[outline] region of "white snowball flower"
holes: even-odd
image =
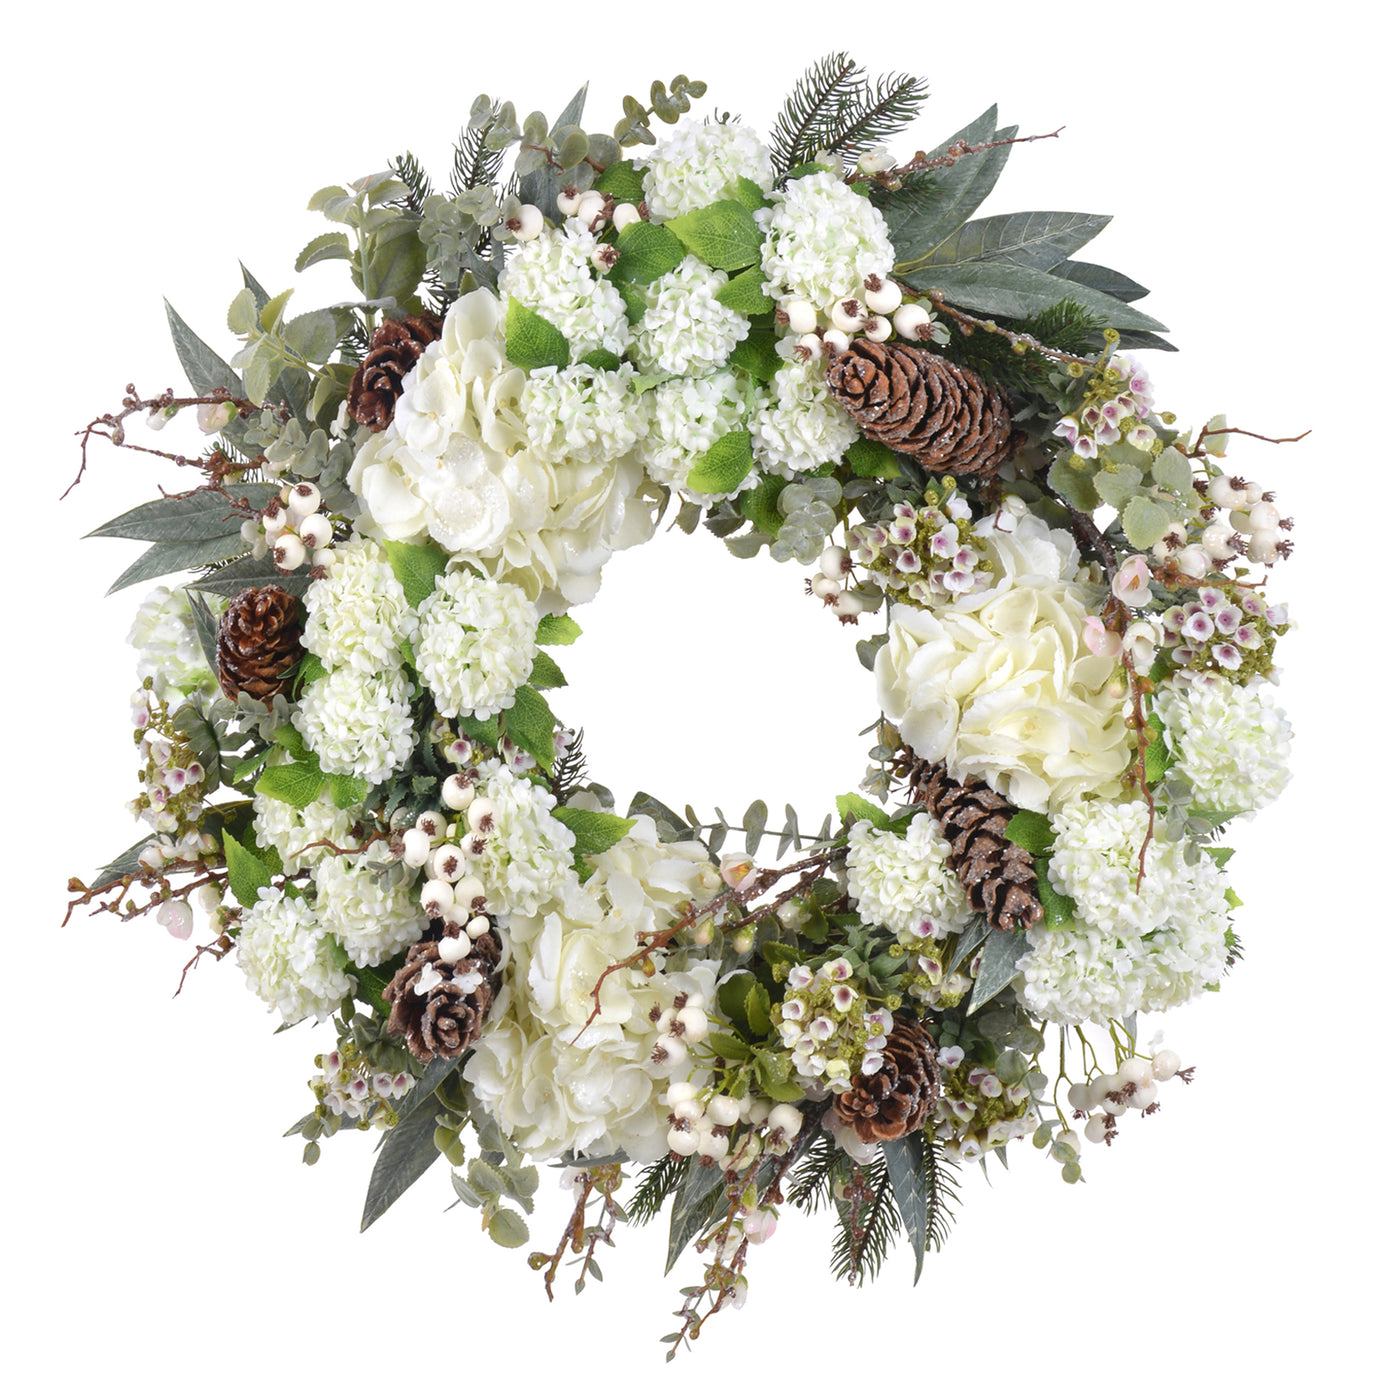
[[[1238,686],[1214,677],[1192,677],[1182,674],[1158,689],[1153,699],[1155,714],[1165,727],[1165,740],[1177,757],[1171,772],[1186,777],[1198,807],[1221,812],[1254,812],[1278,798],[1291,775],[1287,766],[1292,730],[1284,714],[1261,684]]]
[[[611,462],[631,452],[645,428],[646,417],[641,396],[628,392],[632,371],[628,365],[617,371],[605,371],[577,365],[564,370],[553,368],[535,370],[526,382],[521,403],[530,447],[541,460],[555,467],[567,463],[586,465]]]
[[[283,888],[264,890],[253,907],[244,914],[237,942],[236,960],[246,976],[249,989],[280,1014],[287,1025],[313,1016],[318,1022],[331,1015],[356,984],[344,969],[344,956],[319,924],[308,902],[289,896]]]
[[[770,152],[756,132],[746,126],[724,123],[705,124],[692,118],[678,123],[669,137],[650,149],[646,156],[634,162],[643,169],[643,193],[652,218],[668,220],[724,199],[737,198],[740,179],[749,179],[766,194],[772,191],[773,179]]]
[[[150,678],[155,695],[166,705],[177,706],[196,693],[211,696],[218,690],[215,678],[207,663],[194,623],[189,597],[184,589],[173,590],[161,585],[154,590],[141,602],[126,641],[138,651],[137,670],[139,680]],[[224,600],[210,599],[215,611],[220,610]]]
[[[763,290],[776,299],[801,298],[824,310],[836,302],[862,294],[864,280],[873,274],[883,279],[892,272],[896,256],[884,220],[869,200],[851,189],[836,171],[822,170],[789,182],[776,198],[777,204],[762,252]]]
[[[620,1150],[636,1161],[654,1160],[665,1152],[668,1110],[663,1093],[670,1082],[691,1079],[700,1093],[709,1076],[688,1061],[672,1067],[653,1056],[657,1033],[652,1014],[690,996],[713,1022],[713,997],[718,963],[699,962],[680,972],[668,969],[664,952],[652,977],[634,968],[609,975],[600,990],[601,1013],[594,1019],[592,990],[603,970],[636,950],[638,936],[670,926],[686,902],[703,898],[702,873],[710,864],[700,843],[659,843],[653,822],[643,817],[622,841],[593,860],[595,871],[585,885],[563,889],[533,914],[511,916],[511,952],[493,1019],[463,1072],[488,1111],[522,1148],[538,1158],[568,1152],[608,1153]]]
[[[290,804],[256,791],[253,796],[253,830],[260,845],[277,853],[286,874],[293,875],[313,868],[332,853],[329,846],[318,843],[326,842],[343,849],[355,844],[350,839],[352,828],[362,809],[340,810],[325,793],[300,810]]]
[[[400,670],[370,677],[347,668],[338,668],[308,685],[293,715],[293,723],[318,758],[325,773],[360,777],[372,785],[382,782],[407,761],[415,739],[409,699],[409,684]]]
[[[716,298],[729,279],[725,272],[710,267],[692,255],[686,255],[675,269],[640,287],[647,309],[633,329],[632,357],[641,370],[681,375],[702,375],[721,366],[748,332],[748,320],[742,313],[726,307]]]
[[[538,619],[525,593],[513,584],[493,582],[464,571],[442,575],[434,592],[418,606],[411,632],[417,669],[442,715],[452,718],[470,713],[480,720],[509,707],[517,688],[529,680],[537,647],[535,639]]]
[[[819,359],[806,364],[789,363],[779,369],[770,384],[763,387],[750,423],[754,457],[762,468],[791,479],[794,475],[811,472],[839,460],[861,434],[853,418],[835,400],[826,387]]]
[[[704,453],[725,435],[743,428],[747,416],[744,389],[738,374],[731,370],[722,370],[702,378],[681,377],[668,381],[646,395],[652,411],[651,428],[639,444],[638,453],[651,479],[678,491],[685,499],[709,505],[722,496],[693,491],[686,483],[687,475]],[[732,497],[757,482],[756,469],[727,496]]]
[[[352,857],[334,856],[322,861],[316,869],[315,913],[320,926],[338,942],[355,965],[374,968],[418,940],[430,922],[418,903],[415,890],[395,881],[385,882],[370,866],[391,859],[386,845],[378,843],[363,854]]]
[[[302,637],[303,645],[329,668],[345,666],[367,674],[399,669],[401,662],[400,643],[406,636],[410,608],[382,546],[371,539],[359,539],[335,549],[325,577],[311,581],[304,598],[309,621]]]
[[[891,611],[890,641],[876,654],[875,673],[880,705],[916,753],[930,762],[945,760],[955,779],[980,778],[1021,807],[1045,813],[1082,794],[1114,794],[1132,755],[1123,699],[1114,692],[1116,661],[1092,654],[1084,640],[1087,594],[1073,579],[1078,559],[1068,532],[1051,530],[1029,513],[1015,520],[1005,511],[976,527],[986,541],[983,560],[992,582],[933,612],[898,603]]]
[[[877,829],[868,821],[857,822],[851,830],[847,863],[848,888],[864,921],[874,925],[883,925],[903,941],[922,938],[941,939],[961,927],[971,912],[962,884],[949,863],[951,848],[931,816],[924,811],[915,815],[905,836]]]
[[[558,891],[576,880],[573,868],[574,834],[550,814],[557,802],[547,789],[511,773],[498,759],[492,759],[480,766],[476,783],[477,797],[487,799],[495,809],[492,826],[478,855],[467,849],[470,870],[485,886],[487,912],[512,917],[534,914],[542,903],[555,896]]]
[[[570,218],[562,229],[545,229],[539,237],[516,248],[499,282],[502,299],[513,298],[545,318],[569,340],[573,361],[601,348],[622,355],[629,335],[625,302],[613,283],[594,276],[591,258],[599,240],[577,220]]]

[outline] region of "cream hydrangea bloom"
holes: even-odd
[[[708,897],[701,877],[712,868],[700,843],[660,843],[651,819],[641,817],[624,840],[594,859],[595,872],[582,887],[574,882],[530,914],[511,917],[509,959],[493,1019],[463,1071],[487,1110],[523,1149],[538,1157],[570,1152],[606,1154],[619,1150],[635,1160],[653,1160],[666,1150],[667,1112],[663,1093],[669,1081],[690,1078],[701,1088],[703,1073],[687,1062],[671,1069],[652,1058],[657,1034],[652,1011],[673,1004],[676,996],[697,993],[712,1005],[718,964],[699,961],[683,971],[662,966],[653,977],[631,969],[609,975],[600,992],[601,1012],[594,1020],[592,990],[603,970],[636,951],[638,935],[669,927],[685,903]]]
[[[1022,807],[1045,813],[1085,794],[1112,795],[1132,755],[1122,696],[1115,692],[1116,660],[1094,655],[1083,640],[1087,593],[1074,579],[1078,557],[1067,531],[1051,530],[1035,516],[999,512],[976,527],[986,542],[984,561],[993,581],[932,612],[897,603],[891,611],[890,641],[876,655],[875,672],[879,703],[917,754],[930,762],[945,761],[956,779],[979,778]]]
[[[614,372],[577,364],[566,369],[547,368],[534,371],[525,382],[522,405],[530,447],[541,460],[553,466],[609,463],[631,452],[645,428],[646,418],[642,396],[630,392],[631,367],[626,365]]]
[[[652,413],[650,430],[637,448],[648,475],[655,481],[679,492],[685,499],[709,505],[723,496],[693,491],[685,482],[689,472],[720,438],[743,427],[747,413],[744,390],[738,373],[725,369],[701,378],[679,377],[662,384],[646,395]],[[757,483],[756,469],[727,495],[732,496]]]
[[[289,1025],[312,1016],[319,1022],[333,1013],[355,986],[354,979],[344,971],[344,959],[306,901],[289,896],[283,888],[264,889],[253,908],[244,913],[235,958],[246,977],[248,987]]]
[[[409,685],[401,670],[368,676],[347,668],[337,668],[307,686],[293,715],[293,723],[316,755],[324,773],[360,777],[372,785],[382,782],[407,761],[414,742]]]
[[[644,197],[652,218],[668,220],[724,199],[738,198],[741,179],[749,179],[766,194],[772,191],[773,177],[769,150],[755,131],[743,125],[724,123],[708,124],[689,118],[677,124],[672,134],[633,163],[642,168]]]
[[[709,267],[693,255],[686,255],[676,268],[639,288],[647,308],[633,329],[632,357],[644,372],[683,375],[703,375],[722,366],[749,329],[747,317],[723,305],[717,296],[729,280],[725,272]]]
[[[549,321],[569,340],[573,361],[600,348],[621,356],[628,337],[627,306],[614,284],[595,275],[591,260],[599,240],[577,219],[568,219],[562,229],[546,228],[537,238],[516,247],[499,284],[502,300],[513,298]]]
[[[923,811],[914,816],[905,835],[879,830],[868,821],[857,822],[851,830],[847,863],[848,888],[864,921],[885,927],[902,940],[942,938],[961,927],[971,912],[963,887],[949,863],[951,848],[931,816]]]
[[[337,808],[326,792],[302,809],[255,790],[253,797],[253,829],[260,845],[277,853],[286,874],[294,875],[313,868],[332,853],[325,841],[338,848],[349,848],[352,827],[362,808],[344,810]]]
[[[385,882],[371,866],[390,861],[388,849],[381,841],[363,854],[352,857],[332,855],[317,866],[314,910],[320,926],[345,950],[352,962],[362,967],[375,967],[417,941],[429,923],[411,887],[396,881]]]
[[[485,886],[487,911],[502,916],[533,915],[540,906],[576,878],[573,869],[574,834],[551,814],[557,801],[547,789],[513,774],[497,758],[480,765],[475,782],[478,797],[489,799],[495,810],[493,826],[481,854],[474,856],[468,851],[469,869]]]
[[[411,609],[382,545],[372,539],[358,539],[336,548],[323,578],[312,580],[304,596],[308,619],[302,644],[329,668],[344,666],[367,674],[399,669],[401,662],[400,643],[406,636]]]
[[[839,460],[861,434],[854,420],[827,390],[819,359],[805,364],[789,363],[778,370],[770,384],[761,390],[751,421],[751,439],[755,461],[766,470],[791,479],[794,475],[810,472]]]
[[[196,693],[212,696],[217,690],[215,678],[209,667],[195,627],[189,598],[185,590],[160,586],[147,595],[140,605],[126,640],[138,651],[137,670],[139,680],[151,679],[155,695],[166,705],[177,706]],[[213,599],[216,612],[223,600]]]

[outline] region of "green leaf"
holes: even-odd
[[[526,684],[516,689],[513,706],[503,714],[507,735],[517,746],[533,756],[545,773],[552,773],[554,764],[553,737],[557,722],[548,704],[537,690]]]
[[[1049,269],[1055,275],[1091,288],[1125,302],[1137,301],[1148,294],[1148,289],[1122,274],[1098,264],[1069,260]]]
[[[323,309],[302,314],[287,322],[283,330],[284,340],[292,351],[309,362],[323,364],[332,357],[340,338],[340,332],[335,315],[331,311]]]
[[[580,357],[577,364],[604,371],[615,371],[621,367],[622,362],[621,358],[612,352],[602,348],[598,348]]]
[[[368,792],[368,785],[365,779],[349,775],[333,774],[327,778],[331,799],[336,808],[340,810],[347,810],[361,805],[365,802]]]
[[[314,237],[299,253],[294,264],[295,271],[299,273],[319,262],[339,259],[348,260],[352,257],[347,235],[340,231],[331,231]]]
[[[747,999],[751,990],[759,985],[753,972],[743,971],[730,976],[717,987],[715,995],[720,1011],[732,1025],[742,1028],[747,1022]],[[771,1023],[764,1031],[771,1030]]]
[[[726,496],[735,491],[754,469],[751,438],[748,428],[740,428],[723,435],[702,455],[687,474],[686,485],[698,493]]]
[[[107,537],[169,542],[223,539],[239,531],[244,517],[234,510],[228,495],[246,497],[251,507],[260,511],[279,489],[273,483],[247,483],[234,488],[227,494],[219,490],[199,488],[187,495],[164,497],[136,507],[91,531],[88,538]]]
[[[756,854],[762,839],[763,830],[766,825],[768,814],[767,805],[760,799],[751,804],[742,818],[741,825],[745,833],[745,847],[747,855],[752,856]]]
[[[902,473],[896,453],[887,446],[872,439],[861,437],[845,451],[845,460],[854,474],[860,477],[889,479],[898,478]]]
[[[1029,950],[1029,942],[1021,929],[1007,930],[993,927],[981,951],[981,965],[971,993],[967,1010],[970,1015],[999,994],[1015,977],[1017,961]]]
[[[506,354],[512,363],[527,370],[551,366],[561,368],[567,367],[570,361],[570,349],[568,341],[556,327],[542,316],[511,297],[508,304],[506,328],[507,339]]]
[[[751,1049],[748,1043],[733,1035],[720,1031],[711,1030],[706,1039],[709,1050],[725,1059],[742,1063],[750,1059]]]
[[[255,773],[267,763],[270,749],[262,747],[257,747],[239,762],[232,775],[232,783],[239,784]]]
[[[1159,728],[1144,754],[1144,777],[1148,785],[1155,785],[1161,781],[1174,760],[1174,756],[1165,741]]]
[[[752,1034],[761,1038],[766,1038],[774,1028],[771,1014],[771,999],[766,989],[755,978],[749,986],[744,998],[744,1018]]]
[[[1157,484],[1169,490],[1183,502],[1196,502],[1193,484],[1193,474],[1189,459],[1174,446],[1168,446],[1153,459],[1151,471],[1153,479]]]
[[[277,296],[263,302],[259,311],[259,323],[263,331],[273,333],[281,323],[282,314],[295,289],[289,288]]]
[[[217,654],[217,642],[218,622],[204,596],[197,591],[186,589],[185,593],[191,610],[192,620],[208,670],[217,674],[218,669]]]
[[[279,573],[269,555],[260,560],[244,555],[221,568],[189,583],[187,587],[232,598],[247,588],[257,588],[274,584],[297,597],[303,594],[311,581],[306,573],[286,575]],[[238,547],[246,549],[240,538]]]
[[[882,1144],[889,1183],[915,1258],[915,1284],[919,1281],[926,1253],[929,1225],[929,1185],[925,1143],[922,1133],[915,1132]]]
[[[757,380],[770,381],[783,366],[784,362],[776,350],[776,333],[770,328],[751,324],[747,337],[736,346],[728,362],[734,368],[744,370]]]
[[[992,261],[1050,271],[1100,232],[1110,221],[1110,216],[1048,211],[1027,212],[1001,215],[970,221],[931,250],[920,266],[940,265],[949,266]]]
[[[1112,470],[1103,467],[1094,474],[1094,486],[1103,502],[1120,511],[1137,495],[1142,482],[1141,472],[1129,463]]]
[[[740,493],[736,501],[739,511],[761,532],[775,538],[781,531],[785,519],[777,506],[778,498],[788,483],[784,478],[776,474],[760,475],[757,485]]]
[[[612,195],[616,203],[626,203],[639,204],[644,198],[644,193],[642,173],[633,166],[630,159],[616,163],[602,172],[593,183],[592,188],[602,193]]]
[[[140,855],[152,842],[152,838],[148,835],[140,838],[125,851],[108,863],[92,881],[92,887],[97,888],[130,874],[137,872],[140,868]]]
[[[377,230],[365,240],[368,257],[368,271],[362,290],[367,300],[383,299],[403,303],[413,296],[425,271],[427,250],[417,235],[417,221],[402,216]]]
[[[168,322],[178,359],[196,395],[203,396],[226,390],[234,398],[243,397],[243,382],[234,370],[192,331],[167,300],[165,306]]]
[[[1095,483],[1095,473],[1074,464],[1081,459],[1062,454],[1051,467],[1047,475],[1047,483],[1052,491],[1059,495],[1071,508],[1090,515],[1101,502]]]
[[[562,671],[552,658],[542,651],[535,656],[529,683],[538,689],[558,688],[567,685],[567,681]]]
[[[677,267],[684,257],[686,250],[680,239],[665,226],[638,220],[624,228],[615,241],[619,256],[609,275],[609,280],[646,285]]]
[[[1047,815],[1027,810],[1021,810],[1009,821],[1003,834],[1006,839],[1014,843],[1033,855],[1039,855],[1051,849],[1054,843],[1054,831]]]
[[[574,834],[574,864],[582,879],[586,879],[594,872],[584,862],[584,856],[600,854],[609,849],[625,836],[635,824],[635,820],[604,812],[596,812],[565,806],[557,806],[551,814]]]
[[[759,185],[747,177],[741,176],[736,183],[735,198],[751,212],[769,206],[772,202]]]
[[[529,1236],[528,1226],[519,1212],[509,1207],[502,1207],[492,1212],[489,1217],[487,1227],[488,1233],[493,1242],[499,1246],[507,1248],[518,1248],[528,1242]]]
[[[547,614],[540,620],[536,634],[536,642],[538,646],[567,645],[577,640],[582,633],[581,627],[568,614],[560,615]]]
[[[727,271],[735,271],[755,264],[759,259],[763,236],[750,211],[738,200],[721,200],[702,208],[691,211],[669,222],[667,226],[681,241],[688,251],[710,266]]]
[[[244,908],[251,909],[257,902],[259,890],[272,886],[272,874],[260,858],[243,845],[227,829],[223,833],[223,842],[228,871],[229,890]]]
[[[395,575],[404,590],[409,605],[416,608],[436,590],[438,579],[445,570],[450,556],[434,546],[409,544],[397,541],[384,541],[384,547]]]
[[[302,686],[308,685],[330,674],[322,661],[312,652],[308,651],[302,659],[297,672],[297,683]]]
[[[848,793],[837,796],[836,801],[837,810],[843,825],[851,824],[863,820],[869,820],[876,829],[885,830],[891,826],[891,819],[883,810],[865,798],[855,793]]]
[[[1217,846],[1202,848],[1205,852],[1220,869],[1224,869],[1228,861],[1235,852],[1234,848]]]
[[[326,783],[326,777],[315,763],[304,760],[267,768],[255,786],[255,792],[283,802],[301,811],[320,798]]]
[[[234,534],[220,538],[179,541],[164,541],[153,544],[116,579],[107,591],[109,595],[132,585],[169,574],[218,562],[233,557],[248,548],[240,535]],[[200,581],[187,586],[198,588],[203,585]]]
[[[1124,531],[1132,547],[1142,550],[1148,549],[1162,539],[1173,522],[1172,517],[1166,507],[1159,503],[1142,496],[1136,496],[1122,509],[1121,518]]]
[[[673,841],[688,837],[697,824],[688,822],[654,796],[642,791],[637,791],[629,805],[627,815],[633,817],[641,815],[650,817],[656,825],[662,840]]]
[[[363,1233],[423,1174],[439,1155],[434,1139],[439,1104],[434,1092],[437,1086],[461,1067],[457,1060],[435,1059],[425,1070],[414,1089],[399,1107],[400,1121],[382,1139],[368,1188],[360,1228]]]
[[[691,1240],[703,1229],[715,1220],[719,1202],[724,1199],[724,1176],[716,1166],[704,1166],[697,1157],[690,1157],[679,1187],[673,1198],[665,1272],[669,1273]]]
[[[763,291],[764,273],[760,267],[755,266],[747,269],[727,281],[716,296],[719,303],[746,316],[764,315],[775,307],[774,299]]]
[[[1077,907],[1074,900],[1057,890],[1050,879],[1048,855],[1043,855],[1034,860],[1037,877],[1037,897],[1045,912],[1045,921],[1048,928],[1056,931],[1074,926]]]

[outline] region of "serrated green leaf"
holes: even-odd
[[[736,346],[728,361],[730,366],[744,370],[754,378],[765,381],[770,381],[783,366],[784,362],[776,349],[776,334],[771,328],[751,324],[747,337]]]
[[[437,590],[437,581],[447,567],[449,556],[433,545],[418,545],[389,540],[384,542],[384,547],[395,575],[403,589],[409,605],[415,608]]]
[[[349,260],[352,256],[347,235],[340,231],[330,231],[313,238],[301,251],[294,262],[294,270],[299,273],[317,263],[328,260]]]
[[[1121,513],[1121,519],[1124,532],[1133,547],[1142,550],[1148,549],[1161,540],[1173,522],[1170,512],[1160,503],[1142,496],[1136,496],[1126,504]]]
[[[1159,729],[1147,747],[1144,757],[1144,776],[1148,785],[1154,785],[1162,781],[1174,760],[1174,756]]]
[[[283,329],[283,338],[288,347],[303,359],[312,363],[323,364],[332,357],[340,338],[340,330],[335,316],[331,311],[323,309],[302,314],[287,322]]]
[[[288,804],[297,810],[302,810],[319,799],[326,784],[326,777],[315,762],[304,760],[267,768],[255,786],[255,792]]]
[[[619,161],[602,172],[593,183],[592,188],[606,194],[611,194],[616,202],[637,204],[643,201],[644,195],[642,172],[637,170],[630,161]]]
[[[759,266],[749,268],[730,278],[717,294],[719,303],[746,316],[764,315],[775,307],[774,299],[763,291],[764,273]]]
[[[1029,943],[1024,933],[1019,929],[1007,930],[993,927],[981,951],[981,965],[971,993],[967,1009],[969,1015],[991,1000],[1010,984],[1016,973],[1016,963],[1029,950]]]
[[[361,805],[365,802],[368,792],[368,785],[365,779],[351,775],[333,774],[327,777],[330,795],[334,806],[340,810],[347,810]]]
[[[507,338],[506,355],[512,363],[527,370],[545,367],[566,368],[570,361],[570,348],[567,339],[550,321],[511,297],[508,303],[506,329]]]
[[[711,1030],[706,1038],[708,1049],[715,1054],[727,1060],[742,1062],[747,1061],[751,1053],[751,1048],[748,1043],[731,1034],[721,1031]]]
[[[1010,819],[1003,834],[1005,839],[1014,843],[1033,855],[1038,855],[1053,848],[1055,832],[1047,816],[1034,811],[1020,810]]]
[[[1201,848],[1209,856],[1219,869],[1224,869],[1228,861],[1235,853],[1234,848],[1217,846]]]
[[[1034,862],[1037,875],[1037,897],[1045,912],[1045,923],[1050,930],[1060,930],[1074,926],[1077,909],[1075,901],[1057,890],[1050,879],[1048,855],[1041,855]]]
[[[1103,502],[1120,511],[1138,494],[1142,481],[1141,471],[1130,464],[1125,464],[1112,471],[1104,467],[1093,474],[1094,487]]]
[[[620,368],[622,363],[621,358],[612,352],[602,348],[598,348],[580,357],[577,364],[604,371],[614,371]]]
[[[269,748],[257,747],[254,751],[242,759],[233,772],[232,781],[236,784],[241,783],[265,765],[270,752]]]
[[[777,507],[777,500],[788,483],[783,477],[775,474],[761,475],[755,486],[740,493],[735,501],[740,511],[761,532],[775,538],[782,529],[784,517]]]
[[[646,285],[676,268],[685,256],[685,247],[680,240],[668,227],[638,220],[624,228],[615,241],[619,256],[609,275],[609,280],[639,285]]]
[[[767,207],[773,202],[757,183],[747,177],[740,176],[735,185],[735,199],[745,206],[751,213],[761,208]]]
[[[280,323],[282,314],[295,289],[289,288],[276,296],[265,301],[259,309],[259,323],[264,332],[274,332]]]
[[[538,689],[558,688],[567,685],[567,681],[560,667],[546,653],[540,652],[535,657],[529,683]]]
[[[1153,479],[1157,484],[1169,490],[1184,503],[1196,503],[1191,464],[1188,458],[1174,446],[1168,446],[1153,459],[1151,471]]]
[[[167,300],[165,306],[168,322],[178,359],[196,395],[209,395],[224,390],[236,398],[243,396],[243,384],[238,374],[192,331]]]
[[[924,1261],[928,1236],[929,1187],[925,1140],[921,1132],[915,1132],[882,1144],[888,1180],[915,1258],[915,1284],[919,1281]]]
[[[766,989],[755,978],[748,987],[743,1003],[744,1019],[751,1033],[759,1038],[765,1038],[771,1033],[773,1026],[771,1015],[771,999]]]
[[[558,722],[543,696],[529,685],[518,687],[511,708],[504,712],[503,717],[507,734],[514,744],[534,757],[545,773],[552,773],[554,765],[553,735]]]
[[[474,1193],[481,1197],[498,1197],[508,1190],[508,1184],[492,1165],[478,1157],[468,1163],[466,1176],[467,1182]]]
[[[306,652],[297,670],[297,683],[303,686],[310,684],[330,674],[322,661],[312,652]]]
[[[687,474],[686,483],[691,490],[708,495],[726,496],[735,491],[754,469],[750,432],[746,427],[724,434],[702,455]]]
[[[592,874],[592,868],[584,863],[584,856],[601,854],[612,847],[628,833],[635,824],[635,820],[605,812],[596,812],[565,806],[557,806],[552,815],[571,831],[575,838],[573,850],[575,866],[583,880]]]
[[[738,200],[721,200],[702,208],[693,210],[670,221],[667,226],[691,253],[710,266],[726,271],[738,271],[759,261],[763,236],[750,211]]]
[[[846,793],[836,797],[837,812],[843,824],[851,824],[863,820],[869,820],[874,827],[881,830],[889,829],[891,818],[880,808],[865,798],[856,793]]]
[[[538,646],[569,645],[580,637],[583,629],[567,614],[561,615],[548,614],[540,619],[536,634],[536,642]]]
[[[244,908],[251,909],[257,902],[259,891],[271,887],[273,877],[267,866],[255,854],[240,843],[229,831],[224,830],[223,841],[230,891]]]

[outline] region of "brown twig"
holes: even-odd
[[[847,177],[848,182],[853,181],[878,184],[887,189],[897,189],[904,176],[930,169],[951,167],[961,159],[999,147],[1057,138],[1064,129],[1063,125],[1053,132],[1030,136],[1006,138],[975,144],[960,140],[947,147],[945,152],[932,156],[921,150],[917,151],[912,159],[904,165],[868,175],[858,171]]]
[[[213,943],[197,947],[196,953],[182,969],[181,978],[173,997],[177,997],[183,989],[186,977],[205,954],[212,954],[216,963],[234,949],[234,942],[225,934],[221,934]]]
[[[931,302],[933,309],[948,318],[967,336],[979,331],[998,335],[1015,345],[1034,351],[1043,356],[1063,362],[1077,364],[1091,368],[1099,365],[1099,360],[1082,357],[1050,347],[1029,334],[1008,329],[990,318],[974,317],[950,304],[939,289],[915,287],[895,277],[895,281],[907,295],[915,299],[926,298]]]
[[[1204,451],[1203,444],[1207,437],[1229,434],[1238,434],[1277,445],[1301,441],[1312,433],[1311,429],[1290,437],[1272,437],[1240,428],[1223,427],[1218,429],[1211,429],[1204,427],[1198,432],[1194,446],[1184,455],[1191,459],[1212,455]]]
[[[97,901],[92,913],[104,912],[115,913],[124,922],[146,914],[171,898],[182,899],[199,887],[221,882],[227,878],[225,870],[212,868],[204,858],[190,860],[177,858],[168,862],[160,869],[144,867],[90,889],[77,877],[70,878],[67,889],[79,896],[69,902],[62,926],[66,926],[74,910]],[[155,889],[155,893],[146,904],[138,906],[133,899],[129,901],[126,910],[121,907],[122,898],[129,894],[133,884]],[[177,889],[172,884],[166,873],[172,867],[177,867],[182,871],[199,874],[199,878]],[[104,901],[101,897],[110,894],[111,898]]]

